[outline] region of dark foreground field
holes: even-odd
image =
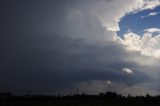
[[[149,95],[143,96],[135,96],[137,97],[127,96],[127,97],[119,95],[115,93],[109,92],[108,92],[104,94],[102,93],[98,95],[85,95],[85,94],[70,96],[46,96],[42,95],[28,96],[30,95],[22,96],[14,96],[8,93],[2,94],[1,93],[0,100],[0,106],[110,106],[115,105],[120,106],[118,105],[126,106],[133,105],[131,106],[151,105],[149,106],[159,105],[160,103],[160,96],[155,96],[153,97]]]

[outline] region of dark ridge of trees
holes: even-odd
[[[152,96],[148,94],[145,96],[133,96],[129,95],[127,96],[123,96],[114,92],[99,93],[99,95],[88,95],[84,93],[80,94],[63,96],[57,95],[59,96],[49,95],[30,95],[20,96],[12,95],[11,93],[7,92],[5,93],[0,93],[0,106],[97,106],[116,105],[137,105],[149,105],[160,104],[160,97],[159,95],[155,96]]]

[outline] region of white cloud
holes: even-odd
[[[143,30],[148,33],[156,33],[154,32],[159,33],[160,33],[160,29],[158,28],[151,28]]]
[[[160,14],[159,12],[153,12],[149,13],[149,14],[145,16],[141,16],[141,18],[146,18],[151,16],[155,16],[159,14]]]
[[[159,13],[156,12],[152,12],[147,15],[151,16],[155,16]]]
[[[143,0],[143,5],[142,10],[147,9],[153,9],[158,6],[160,5],[160,1],[158,0]]]
[[[136,51],[140,52],[141,55],[146,56],[152,57],[155,58],[160,58],[160,48],[159,44],[160,40],[160,36],[159,34],[156,36],[152,37],[152,34],[156,32],[160,33],[160,29],[156,28],[150,28],[152,29],[148,29],[144,30],[145,32],[143,36],[141,38],[140,35],[138,35],[134,33],[130,32],[131,33],[127,33],[124,35],[124,39],[125,40],[121,39],[121,43],[126,46],[126,50],[131,52],[132,51]],[[119,39],[121,38],[116,38]]]
[[[130,69],[126,67],[122,69],[122,73],[123,72],[127,74],[133,74],[133,70]]]

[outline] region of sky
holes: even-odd
[[[37,94],[59,94],[63,95],[70,94],[75,94],[78,87],[80,93],[84,92],[88,94],[97,94],[101,92],[113,91],[123,95],[145,95],[148,93],[152,95],[160,94],[159,74],[160,64],[159,66],[160,58],[160,26],[159,22],[160,14],[160,0],[0,0],[0,50],[1,48],[0,57],[0,92],[11,92],[14,94],[24,94],[28,93]]]
[[[123,38],[123,35],[130,30],[131,31],[135,32],[137,34],[142,36],[144,32],[145,29],[152,28],[160,28],[160,24],[156,21],[160,18],[160,7],[155,7],[154,9],[150,10],[146,10],[142,11],[132,14],[128,14],[121,18],[121,21],[119,23],[120,31],[117,32],[117,36],[118,35]]]

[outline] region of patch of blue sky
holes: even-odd
[[[160,7],[158,7],[152,10],[146,10],[135,13],[132,13],[127,15],[123,17],[119,23],[120,31],[116,32],[118,33],[116,34],[122,38],[123,38],[123,36],[126,32],[130,30],[131,31],[139,35],[143,35],[145,29],[152,28],[160,28]],[[153,16],[147,16],[151,13],[154,12],[158,13],[157,15]]]

